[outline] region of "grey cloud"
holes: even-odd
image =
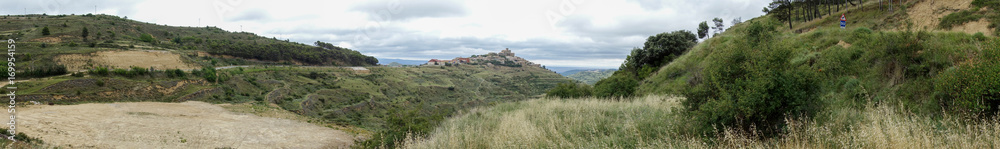
[[[262,9],[252,9],[250,10],[242,11],[242,12],[233,17],[229,17],[225,18],[227,22],[228,21],[234,21],[232,22],[241,21],[268,21],[272,18],[268,15],[267,11]]]
[[[658,10],[664,7],[661,1],[662,0],[628,0],[630,1],[638,3],[641,7],[647,10]]]
[[[357,30],[353,29],[327,28],[318,26],[308,25],[300,25],[298,26],[282,28],[278,28],[273,30],[267,31],[267,33],[274,34],[305,34],[320,35],[327,34],[340,35],[344,35],[353,34],[357,32]]]
[[[93,13],[96,5],[98,11],[108,9],[117,9],[120,15],[125,16],[134,14],[135,10],[134,5],[142,1],[124,0],[45,0],[14,0],[12,1],[6,1],[0,4],[0,13],[13,14],[24,14],[25,12],[32,14],[39,14],[43,13],[50,14],[80,14]]]
[[[467,12],[462,1],[448,0],[426,0],[414,1],[392,0],[376,0],[372,1],[368,1],[353,8],[352,10],[369,14],[374,19],[406,20],[420,18],[454,17],[466,16]]]
[[[592,38],[598,41],[603,41],[620,40],[628,37],[645,39],[647,37],[659,33],[680,30],[695,31],[697,23],[704,21],[708,21],[716,17],[721,17],[726,22],[727,28],[730,24],[730,20],[741,16],[745,20],[758,16],[762,14],[757,6],[763,7],[767,2],[759,2],[760,4],[735,3],[730,0],[705,0],[703,1],[690,2],[684,1],[673,1],[662,9],[679,10],[684,11],[675,11],[676,15],[657,17],[625,17],[615,18],[613,23],[602,22],[602,24],[615,24],[599,26],[593,24],[591,16],[568,16],[565,21],[561,22],[557,25],[566,29],[572,34]],[[640,0],[639,3],[645,7],[646,3]],[[641,42],[635,45],[640,46]]]

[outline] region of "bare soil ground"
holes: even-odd
[[[849,48],[853,45],[842,40],[840,40],[837,45],[841,46],[846,49],[847,48]]]
[[[941,30],[937,28],[941,18],[956,11],[969,9],[973,0],[924,0],[907,9],[907,14],[909,15],[909,19],[913,21],[915,30]],[[984,19],[979,19],[981,20],[971,22],[958,26],[953,27],[950,31],[955,31],[973,34],[978,32],[989,33],[992,31],[988,28],[989,22]]]
[[[199,68],[195,65],[186,63],[181,59],[180,55],[166,51],[159,51],[146,50],[142,51],[104,51],[93,53],[88,55],[82,54],[61,55],[55,58],[57,62],[66,66],[69,71],[78,71],[85,70],[89,67],[88,63],[94,66],[108,66],[114,68],[128,68],[132,66],[147,68],[153,67],[157,69],[194,69]]]
[[[222,147],[243,148],[345,148],[352,144],[354,137],[344,132],[299,121],[231,112],[217,105],[194,101],[180,103],[141,102],[129,103],[108,103],[52,106],[44,105],[34,105],[17,108],[17,130],[33,137],[37,137],[51,145],[74,148],[218,148]]]

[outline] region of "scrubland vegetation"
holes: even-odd
[[[408,148],[635,148],[933,148],[987,148],[997,146],[1000,123],[997,116],[1000,105],[1000,54],[1000,39],[977,34],[946,32],[915,31],[902,27],[886,30],[871,30],[868,22],[844,29],[807,23],[798,24],[818,27],[802,33],[782,28],[784,21],[768,15],[741,23],[684,51],[682,55],[652,57],[669,61],[647,74],[633,54],[614,75],[599,82],[588,92],[588,86],[563,84],[550,91],[547,98],[477,109],[449,120],[428,137],[412,137],[407,143]],[[860,12],[862,21],[899,19],[905,12],[872,15],[868,12]],[[649,101],[672,101],[669,105]],[[676,95],[680,98],[668,98],[660,95]],[[651,119],[659,124],[645,123]],[[632,51],[650,51],[643,48]]]
[[[396,141],[404,139],[407,134],[423,135],[429,132],[442,121],[456,112],[479,106],[484,106],[533,98],[561,82],[571,82],[568,78],[538,67],[488,67],[477,65],[459,65],[447,67],[408,67],[402,68],[380,67],[369,67],[370,72],[355,72],[348,68],[328,67],[281,67],[261,66],[218,70],[208,67],[188,73],[176,69],[151,71],[145,68],[113,69],[98,67],[84,76],[61,76],[19,84],[19,99],[58,104],[73,104],[97,102],[136,101],[155,101],[176,102],[192,100],[214,103],[252,103],[262,105],[275,104],[276,108],[315,118],[314,123],[343,126],[368,140],[358,140],[355,144],[362,147],[393,146]]]
[[[318,40],[314,45],[309,45],[264,37],[251,33],[226,31],[216,27],[175,27],[136,21],[109,15],[15,15],[2,17],[0,25],[0,37],[7,39],[17,39],[18,55],[14,55],[18,63],[31,64],[39,68],[24,71],[35,72],[26,76],[41,77],[68,73],[54,62],[56,56],[66,54],[87,54],[99,51],[144,49],[149,50],[170,50],[182,54],[187,61],[205,66],[240,64],[288,64],[354,66],[369,66],[378,64],[376,58],[363,55],[353,50],[339,47]],[[213,62],[199,62],[203,56],[199,52],[212,54],[218,57],[222,55],[231,56],[232,58],[207,58]],[[220,60],[226,63],[215,62]]]
[[[825,5],[811,1],[776,1],[764,16],[737,23],[724,31],[721,18],[713,20],[719,33],[708,37],[708,22],[703,22],[696,34],[689,31],[671,31],[650,36],[640,48],[634,48],[619,69],[610,76],[590,85],[573,81],[541,68],[514,66],[453,65],[437,67],[369,67],[370,73],[335,67],[282,67],[262,66],[216,70],[212,66],[235,64],[372,65],[378,61],[354,51],[318,41],[312,46],[256,36],[250,33],[232,33],[213,27],[167,27],[103,15],[65,16],[28,15],[17,18],[42,22],[19,21],[0,25],[6,36],[40,40],[26,40],[23,47],[40,49],[17,57],[20,61],[40,64],[22,71],[30,77],[56,76],[20,84],[17,98],[56,104],[127,101],[175,101],[197,100],[215,103],[251,103],[289,111],[318,119],[318,123],[347,126],[366,138],[355,143],[359,148],[752,148],[986,148],[1000,146],[1000,39],[979,33],[913,31],[907,24],[905,11],[884,11],[870,1],[852,13],[853,24],[845,29],[834,26],[831,6],[849,5],[841,2]],[[69,72],[51,59],[57,54],[83,54],[136,46],[173,50],[185,54],[185,60],[205,67],[187,72],[178,69],[158,70],[139,67],[117,68],[94,66],[86,73],[58,76]],[[984,18],[996,23],[997,1],[975,0],[973,9],[960,11],[942,18],[938,26],[944,28]],[[236,57],[230,58],[197,56],[199,52]],[[914,1],[904,1],[892,5],[905,7]],[[81,25],[53,25],[68,22]]]
[[[832,114],[824,118],[786,119],[783,133],[777,137],[762,138],[764,132],[742,131],[732,127],[719,130],[719,136],[708,138],[698,135],[682,133],[698,124],[690,123],[688,115],[684,114],[683,98],[658,95],[643,96],[615,101],[599,98],[545,98],[476,108],[446,121],[426,137],[410,137],[403,148],[989,148],[1000,145],[1000,121],[993,119],[970,120],[957,117],[928,117],[909,112],[899,105],[871,103],[855,108],[841,108],[829,110]]]

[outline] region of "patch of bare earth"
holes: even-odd
[[[145,50],[143,51],[104,51],[88,54],[77,54],[61,55],[55,58],[57,62],[66,66],[71,71],[79,71],[88,69],[89,66],[108,66],[112,68],[128,68],[133,66],[147,68],[152,67],[156,69],[194,69],[199,68],[195,65],[186,63],[181,59],[180,55],[166,51],[159,51]]]
[[[63,40],[59,37],[41,37],[43,38],[32,39],[31,41],[39,42],[52,43],[59,43]]]
[[[969,9],[973,0],[949,0],[945,1],[941,0],[924,0],[919,2],[907,9],[907,14],[909,15],[909,19],[913,21],[915,29],[920,30],[941,30],[937,28],[941,18],[947,15],[957,11]],[[966,24],[955,26],[947,31],[957,31],[972,34],[979,32],[988,33],[992,31],[988,28],[989,22],[984,19],[979,19],[981,20],[966,23]]]
[[[51,145],[74,148],[220,148],[224,147],[241,148],[345,148],[352,144],[354,137],[344,132],[299,121],[231,112],[217,105],[194,101],[180,103],[141,102],[129,103],[109,103],[53,106],[43,105],[35,105],[17,108],[17,130],[33,137],[37,137]]]
[[[840,40],[837,45],[838,45],[846,49],[847,48],[849,48],[853,45],[842,40]]]
[[[989,22],[984,18],[981,19],[977,21],[975,21],[969,22],[962,25],[953,27],[951,30],[953,31],[957,31],[973,34],[980,32],[985,34],[983,35],[991,35],[992,30],[989,29],[989,26],[990,22]]]

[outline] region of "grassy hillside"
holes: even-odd
[[[158,71],[129,75],[113,72],[104,75],[93,72],[84,75],[60,76],[24,82],[18,85],[18,98],[24,101],[35,101],[44,104],[72,104],[96,102],[144,101],[180,102],[194,100],[216,103],[252,103],[263,108],[271,108],[285,110],[315,118],[314,123],[330,126],[348,126],[342,130],[366,136],[371,140],[362,140],[359,145],[389,145],[409,134],[425,134],[447,117],[456,112],[479,106],[516,101],[537,97],[560,82],[570,82],[568,78],[538,67],[491,67],[476,65],[457,65],[452,66],[404,67],[368,67],[369,71],[354,71],[348,68],[330,67],[289,67],[263,66],[217,70],[214,74],[208,70],[197,70],[191,73],[182,72],[180,76],[172,72]]]
[[[880,102],[885,101],[896,101],[927,108],[928,112],[939,111],[938,106],[939,101],[934,92],[934,79],[944,74],[960,68],[961,64],[980,65],[978,61],[990,61],[994,59],[991,54],[998,49],[996,38],[977,36],[961,33],[890,31],[873,31],[864,27],[846,29],[832,28],[821,28],[805,34],[778,33],[770,44],[779,47],[791,49],[791,53],[783,57],[772,57],[786,60],[794,65],[814,72],[820,81],[818,94],[831,102],[850,102],[872,100]],[[637,91],[641,94],[684,94],[686,88],[700,84],[698,80],[707,78],[704,69],[718,64],[712,63],[720,60],[722,52],[728,52],[732,50],[720,50],[738,46],[745,37],[745,28],[740,25],[731,29],[725,35],[707,40],[673,62],[659,70],[657,74],[643,81]],[[759,18],[751,21],[767,21],[767,18]]]
[[[7,39],[15,39],[22,55],[19,62],[52,63],[54,56],[65,54],[86,54],[98,51],[143,49],[150,50],[169,50],[182,55],[190,62],[205,65],[247,64],[249,60],[259,60],[258,63],[285,63],[283,64],[358,66],[375,65],[378,59],[363,55],[356,51],[318,42],[315,46],[268,38],[245,32],[232,32],[213,27],[178,27],[146,23],[108,15],[13,15],[0,17],[0,37]],[[214,55],[212,62],[194,62],[204,55],[198,52]]]
[[[678,133],[692,125],[684,115],[679,113],[682,98],[653,95],[620,101],[590,98],[574,99],[537,99],[474,109],[448,120],[426,138],[410,138],[404,148],[988,148],[1000,144],[1000,121],[993,119],[971,122],[955,117],[931,118],[899,110],[901,107],[886,105],[875,106],[871,104],[860,110],[842,114],[835,117],[839,122],[820,122],[813,120],[788,120],[788,131],[782,138],[758,139],[759,133],[741,133],[735,130],[723,131],[725,137],[707,139]]]
[[[701,42],[666,64],[645,75],[646,68],[616,72],[612,77],[599,81],[592,91],[596,93],[607,90],[624,95],[648,96],[644,98],[535,99],[474,110],[449,120],[428,137],[410,139],[406,146],[413,148],[731,148],[879,148],[892,147],[915,148],[986,148],[997,145],[1000,103],[1000,39],[979,34],[922,30],[906,27],[911,22],[905,9],[893,12],[881,11],[869,1],[863,9],[852,9],[855,23],[842,30],[830,17],[795,23],[793,29],[788,29],[788,24],[769,15],[752,19],[729,28],[726,32]],[[905,1],[898,4],[909,6],[919,1]],[[676,95],[684,98],[667,98],[662,95]],[[641,53],[644,49],[635,49],[632,54]],[[634,90],[627,88],[636,85]]]
[[[612,75],[616,70],[612,69],[597,69],[593,70],[583,70],[575,71],[577,70],[569,71],[565,74],[564,75],[575,80],[588,84],[592,85],[599,81]]]

